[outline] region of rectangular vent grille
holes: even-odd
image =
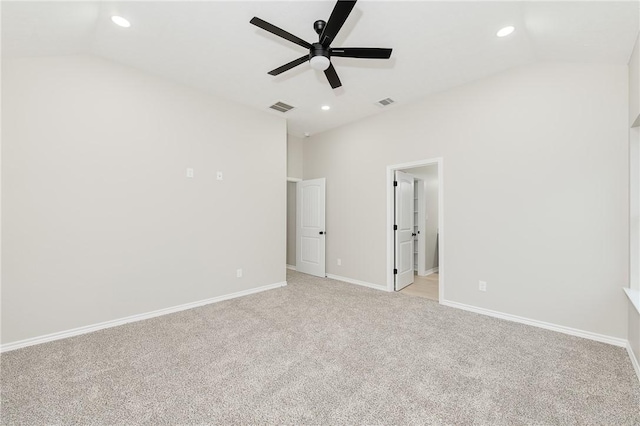
[[[379,101],[377,102],[382,106],[387,106],[395,102],[394,100],[390,98],[386,98]]]
[[[276,102],[276,103],[270,106],[269,108],[270,108],[283,113],[287,112],[294,108],[293,106],[286,104],[282,102]]]

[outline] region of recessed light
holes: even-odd
[[[122,17],[118,16],[112,16],[111,18],[112,22],[121,27],[127,28],[131,26],[130,22],[126,19]]]
[[[506,26],[498,31],[496,34],[499,37],[504,37],[509,35],[514,32],[515,28],[514,26]]]
[[[325,111],[326,111],[330,110],[330,106],[326,105],[325,105],[320,108]]]

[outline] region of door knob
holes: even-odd
[[[414,236],[418,235],[415,233],[410,234],[413,236]]]
[[[324,235],[327,234],[323,231],[320,231],[319,233],[320,235]]]

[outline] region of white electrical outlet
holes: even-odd
[[[187,168],[186,171],[186,177],[189,178],[193,178],[194,176],[194,169],[192,168]]]
[[[487,283],[484,281],[479,281],[479,291],[487,292]]]
[[[216,175],[217,180],[223,180],[223,173],[220,171],[218,171]]]
[[[340,266],[341,266],[341,260],[339,257],[337,260],[337,265]]]
[[[241,269],[237,269],[236,274],[237,278],[241,278],[243,275],[243,270]]]

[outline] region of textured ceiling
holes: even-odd
[[[297,107],[286,114],[290,134],[318,133],[479,78],[516,66],[536,61],[570,61],[627,64],[638,30],[639,2],[511,2],[359,1],[332,46],[389,47],[394,48],[391,60],[332,59],[343,84],[342,88],[332,91],[323,74],[305,64],[277,77],[266,75],[268,71],[305,54],[305,49],[267,33],[248,23],[255,15],[313,43],[318,38],[311,25],[316,20],[329,18],[334,2],[287,1],[181,2],[12,2],[2,1],[2,57],[50,55],[91,54],[153,73],[239,103],[281,115],[267,108],[277,100]],[[128,29],[115,26],[109,18],[116,13],[132,21]],[[510,37],[497,38],[495,32],[505,25],[514,25],[517,29]],[[397,102],[392,106],[381,108],[375,102],[388,96]],[[331,105],[331,111],[320,111],[320,105]]]

